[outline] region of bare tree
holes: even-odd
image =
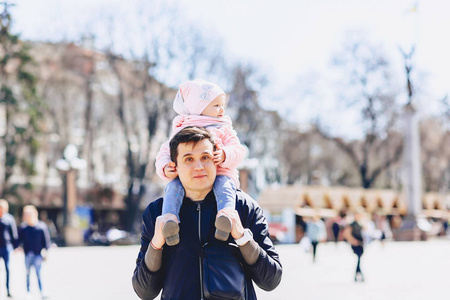
[[[172,100],[176,91],[166,87],[173,82],[179,83],[187,78],[192,79],[197,76],[216,72],[221,64],[216,61],[221,55],[219,44],[210,47],[201,31],[192,26],[186,26],[184,21],[180,16],[177,10],[171,7],[163,7],[152,12],[145,4],[136,11],[135,18],[126,21],[120,25],[134,30],[134,38],[124,37],[130,41],[130,47],[122,50],[122,55],[118,54],[117,40],[113,38],[116,34],[118,29],[116,16],[112,15],[108,24],[111,37],[106,53],[108,63],[118,83],[118,101],[117,114],[126,144],[126,162],[128,177],[128,194],[126,200],[126,230],[133,231],[136,227],[136,222],[142,199],[147,189],[149,180],[154,176],[154,154],[160,145],[155,145],[155,136],[164,129],[168,135],[171,121],[174,115],[171,105]],[[134,67],[133,74],[127,70],[125,57],[131,57],[131,62]],[[164,31],[159,30],[164,27]]]
[[[285,182],[284,174],[286,173],[282,170],[279,157],[282,152],[282,142],[285,124],[277,112],[264,110],[260,105],[258,101],[258,95],[251,83],[256,78],[263,78],[252,65],[245,66],[241,65],[237,65],[234,70],[233,75],[233,82],[228,107],[228,114],[232,117],[234,127],[242,144],[245,144],[249,149],[249,157],[258,159],[258,165],[254,171],[249,175],[251,193],[255,193],[264,188],[266,184]]]
[[[437,192],[448,189],[448,183],[450,167],[450,151],[448,146],[450,143],[450,132],[440,120],[436,118],[429,118],[421,122],[420,130],[422,169],[423,175],[424,189],[429,192],[432,191]]]
[[[92,81],[89,85],[86,81],[91,81],[91,77],[86,75],[95,67],[98,57],[93,57],[99,53],[71,44],[62,43],[58,44],[35,43],[33,51],[37,61],[36,73],[38,72],[40,94],[47,104],[45,114],[45,130],[43,145],[46,150],[46,159],[44,173],[39,176],[41,180],[41,199],[45,199],[47,191],[47,179],[51,175],[50,170],[54,169],[57,160],[61,158],[65,147],[71,142],[79,146],[84,157],[89,163],[88,167],[85,171],[87,175],[87,182],[93,185],[95,184],[94,169],[92,162],[92,145],[96,127],[91,122],[93,113],[91,109],[94,97],[92,86]],[[87,144],[90,148],[82,147]]]
[[[372,186],[381,173],[400,160],[402,152],[402,142],[395,130],[395,126],[399,109],[396,104],[397,92],[394,85],[389,62],[379,48],[357,39],[347,41],[342,52],[338,53],[334,60],[334,64],[341,72],[348,81],[340,82],[343,101],[349,107],[359,108],[361,112],[360,127],[363,132],[363,141],[348,141],[342,138],[332,137],[319,123],[317,127],[319,133],[326,139],[332,141],[348,156],[359,173],[362,187],[367,188]]]
[[[171,103],[170,99],[174,97],[175,91],[168,88],[162,83],[155,79],[158,67],[168,62],[159,59],[163,51],[167,53],[174,51],[165,47],[158,38],[143,43],[143,49],[130,49],[130,53],[134,59],[129,61],[112,51],[113,47],[106,51],[107,60],[118,83],[118,97],[117,115],[126,145],[126,164],[128,179],[128,192],[125,200],[126,208],[125,216],[126,230],[134,231],[138,224],[137,220],[142,198],[145,194],[150,180],[155,175],[154,162],[154,154],[160,145],[155,145],[155,137],[161,130],[168,132],[174,113],[171,108]],[[152,31],[149,23],[143,21],[140,25],[143,41],[147,37],[147,33]]]

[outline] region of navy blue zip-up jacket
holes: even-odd
[[[48,228],[46,224],[39,220],[36,226],[30,226],[25,223],[22,223],[19,228],[19,240],[23,247],[25,254],[32,252],[34,254],[40,254],[42,249],[50,249],[50,236]]]
[[[18,234],[16,224],[13,216],[8,213],[4,213],[2,217],[0,219],[0,247],[6,247],[10,245],[14,248],[16,248],[18,243]]]
[[[143,215],[141,246],[132,280],[133,286],[138,296],[142,299],[154,299],[162,289],[161,300],[174,299],[190,299],[195,300],[208,298],[202,296],[201,288],[200,259],[196,250],[199,246],[204,244],[211,231],[215,230],[213,219],[217,211],[214,193],[211,191],[202,202],[195,202],[185,197],[180,212],[180,243],[172,247],[165,245],[163,249],[161,269],[156,272],[149,271],[144,261],[144,257],[154,233],[156,218],[161,215],[163,198],[149,204]],[[252,230],[254,240],[260,245],[260,254],[255,264],[251,265],[246,264],[241,255],[241,263],[243,264],[246,277],[246,292],[248,300],[257,299],[252,282],[256,283],[261,288],[268,291],[275,289],[281,281],[282,267],[277,253],[268,235],[268,225],[261,209],[256,201],[238,189],[236,199],[236,209],[239,214],[243,227]],[[227,245],[234,242],[231,234],[228,243],[223,243],[224,247],[238,248]],[[198,232],[191,231],[192,223]],[[200,233],[201,241],[199,241],[198,233]],[[198,227],[200,217],[200,231]]]

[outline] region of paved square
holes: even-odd
[[[331,299],[335,300],[370,299],[447,299],[450,294],[448,287],[450,280],[450,240],[436,240],[424,242],[388,242],[383,246],[378,242],[374,242],[367,247],[362,260],[362,269],[367,280],[363,283],[354,283],[353,278],[357,258],[352,252],[349,245],[342,242],[337,245],[331,243],[319,244],[316,263],[313,263],[311,253],[306,253],[298,244],[277,246],[284,269],[283,278],[279,287],[271,293],[256,289],[260,300],[279,299]],[[52,248],[48,259],[43,266],[43,284],[50,299],[59,300],[99,300],[138,299],[131,286],[131,278],[139,246],[113,246],[111,247],[84,247]],[[32,274],[32,293],[27,298],[25,282],[25,270],[23,253],[15,252],[11,259],[11,292],[15,299],[40,299],[35,275]],[[0,299],[6,299],[4,265],[0,262]]]

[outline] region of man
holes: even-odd
[[[268,226],[261,209],[256,202],[240,190],[237,191],[235,209],[223,212],[232,222],[231,235],[226,243],[213,238],[215,229],[214,224],[217,208],[212,188],[216,175],[216,167],[213,161],[214,141],[207,129],[196,127],[188,127],[175,134],[170,143],[171,160],[175,162],[179,178],[185,190],[185,196],[180,212],[180,243],[175,246],[164,246],[165,240],[162,231],[162,226],[166,220],[167,216],[161,216],[163,198],[151,203],[144,212],[142,230],[141,247],[137,260],[132,282],[137,295],[142,299],[154,299],[162,290],[161,299],[211,299],[205,294],[204,273],[201,249],[213,245],[224,251],[225,255],[238,257],[243,269],[243,279],[241,284],[245,286],[244,295],[228,299],[257,299],[252,282],[255,282],[262,289],[269,291],[277,287],[281,279],[282,269],[278,256],[268,235]],[[223,291],[225,298],[227,291]]]
[[[10,276],[9,263],[10,254],[13,249],[17,247],[17,243],[18,239],[17,230],[16,224],[13,216],[8,213],[9,205],[7,201],[3,199],[0,199],[0,257],[4,260],[6,275],[6,280],[7,296],[11,298],[9,283]]]
[[[38,210],[32,205],[26,205],[23,210],[23,219],[24,223],[21,224],[19,230],[19,238],[20,244],[22,244],[25,255],[26,276],[27,292],[30,293],[30,273],[32,265],[35,268],[39,289],[43,298],[45,298],[42,287],[41,276],[41,272],[42,262],[46,256],[47,251],[50,247],[50,236],[48,228],[46,224],[38,219]]]

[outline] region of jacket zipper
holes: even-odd
[[[202,263],[202,259],[203,258],[199,257],[199,262],[200,280],[200,284],[201,300],[205,299],[204,298],[203,289],[203,284]],[[197,207],[198,215],[198,231],[199,241],[201,244],[201,205],[199,202]]]

